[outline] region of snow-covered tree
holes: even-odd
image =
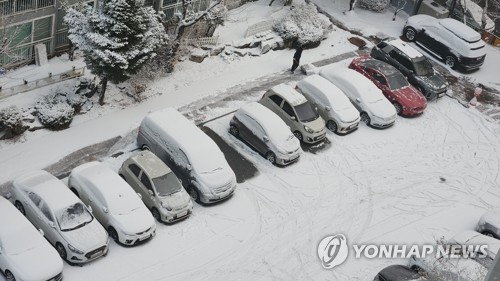
[[[389,6],[390,2],[390,0],[359,0],[358,2],[357,0],[357,5],[362,8],[370,10],[377,12],[383,12]]]
[[[160,22],[159,17],[151,7],[144,7],[144,0],[107,0],[101,2],[97,10],[87,6],[81,9],[69,8],[64,19],[68,26],[69,39],[82,51],[88,68],[101,79],[102,86],[100,94],[100,101],[102,105],[108,80],[114,83],[119,83],[125,81],[140,70],[148,61],[156,55],[155,50],[163,44],[167,38],[164,28]]]
[[[329,30],[330,23],[318,13],[317,8],[312,4],[297,5],[284,19],[277,22],[273,27],[273,28],[284,40],[287,45],[297,45],[303,47],[313,47],[319,45],[320,41],[324,38]]]
[[[223,18],[227,11],[222,0],[218,0],[210,1],[206,9],[202,9],[198,11],[193,7],[194,1],[192,0],[182,0],[181,10],[173,16],[176,22],[176,28],[174,34],[175,40],[179,40],[184,34],[184,30],[188,27],[193,25],[202,20],[213,23],[218,24],[223,23]]]

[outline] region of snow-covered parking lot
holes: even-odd
[[[305,152],[297,163],[285,168],[275,167],[227,132],[230,115],[205,124],[255,165],[259,171],[255,177],[239,184],[235,195],[230,199],[214,206],[195,206],[192,217],[174,225],[159,225],[157,237],[145,244],[134,248],[125,248],[112,243],[108,256],[83,267],[64,266],[65,280],[370,280],[384,266],[395,263],[408,263],[404,260],[356,260],[351,253],[346,263],[332,270],[323,269],[316,253],[318,242],[326,235],[344,233],[350,243],[432,243],[441,236],[450,237],[460,231],[474,228],[481,214],[486,210],[500,204],[499,153],[500,129],[475,111],[466,109],[455,101],[446,97],[436,102],[431,102],[423,116],[409,119],[399,118],[395,126],[385,130],[376,130],[363,125],[354,133],[343,137],[328,132],[328,143],[311,152]],[[120,157],[110,162],[124,160]]]

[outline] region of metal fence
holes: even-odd
[[[77,68],[73,67],[71,70],[57,74],[53,75],[49,73],[48,77],[35,80],[31,81],[24,81],[24,84],[11,87],[4,89],[0,87],[0,99],[2,99],[18,93],[20,93],[36,89],[45,86],[66,80],[74,78],[81,76],[85,73],[85,67]]]
[[[0,55],[0,67],[9,67],[17,64],[23,62],[31,60],[35,57],[34,47],[39,44],[44,44],[48,53],[50,52],[52,43],[52,37],[47,39],[41,40],[16,47],[9,51],[8,53]]]
[[[167,19],[173,17],[177,12],[181,13],[183,8],[183,7],[182,3],[176,3],[168,5],[162,7],[161,9],[165,15]],[[194,12],[197,12],[207,10],[210,5],[211,0],[194,0],[189,4],[188,9]]]
[[[246,33],[245,32],[245,37],[248,37],[256,34],[262,32],[266,31],[271,30],[274,23],[274,22],[270,20],[271,21],[266,21],[260,22],[256,24],[252,25],[248,27]]]
[[[9,15],[21,13],[30,11],[47,7],[54,6],[56,0],[5,0],[0,2],[0,15]]]
[[[210,37],[189,38],[182,39],[181,44],[188,45],[195,45],[199,46],[208,45],[213,45],[213,46],[217,45],[219,40],[219,36],[217,34],[216,36]]]

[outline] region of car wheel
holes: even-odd
[[[70,188],[71,191],[78,197],[79,197],[79,194],[75,188]]]
[[[15,281],[16,279],[12,273],[10,271],[6,270],[5,272],[5,276],[7,281]]]
[[[273,152],[269,152],[266,154],[266,158],[270,163],[275,164],[276,162],[276,157],[274,153]]]
[[[456,66],[457,58],[456,60],[455,56],[451,55],[447,55],[444,60],[447,66],[448,65],[451,69],[455,69],[457,65]]]
[[[393,102],[393,106],[394,106],[398,115],[401,115],[403,110],[401,105],[399,103],[395,102]]]
[[[144,144],[141,146],[141,148],[143,151],[146,150],[151,151],[150,147],[148,145]]]
[[[63,260],[66,260],[67,256],[67,255],[66,251],[64,247],[61,243],[57,242],[56,245],[56,249],[58,253]]]
[[[408,41],[412,42],[415,41],[416,35],[417,33],[415,29],[411,27],[406,27],[404,30],[403,34],[405,39]]]
[[[108,233],[111,238],[116,242],[119,243],[119,239],[117,231],[111,226],[109,226],[108,229]]]
[[[26,215],[26,213],[24,208],[21,202],[17,201],[15,201],[15,206],[25,217]]]
[[[326,125],[327,128],[331,131],[335,133],[337,132],[337,125],[333,120],[329,120]]]
[[[370,119],[370,118],[366,112],[362,112],[360,115],[361,121],[365,123],[366,125],[370,125],[371,120]]]
[[[151,212],[153,216],[157,221],[161,222],[161,217],[159,212],[156,208],[152,208]]]
[[[199,203],[201,202],[199,192],[195,187],[191,186],[189,188],[189,193],[191,197],[195,202]]]
[[[239,134],[239,131],[237,127],[233,125],[230,125],[229,131],[231,135],[235,136],[236,138]]]
[[[296,132],[293,132],[294,136],[301,142],[303,142],[303,138],[302,134],[298,131],[294,131]]]

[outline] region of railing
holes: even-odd
[[[43,8],[47,7],[54,6],[56,0],[3,0],[5,1],[0,0],[0,15],[11,15],[25,12]]]
[[[247,30],[245,34],[245,37],[248,37],[258,33],[266,31],[271,30],[274,23],[273,21],[263,21],[265,22],[260,22],[251,26],[247,28]]]
[[[46,47],[47,53],[50,53],[53,38],[48,38],[50,39],[46,39],[34,42],[31,42],[27,44],[19,46],[11,50],[10,49],[8,53],[0,55],[0,67],[6,67],[4,66],[14,65],[20,62],[34,59],[35,54],[34,51],[34,46],[40,44],[44,44]]]
[[[182,3],[176,3],[168,5],[162,7],[161,9],[165,15],[167,19],[169,19],[173,17],[176,12],[181,12],[183,7]],[[189,6],[188,8],[194,12],[204,11],[205,10],[209,7],[211,0],[194,0]]]
[[[212,45],[214,46],[218,44],[219,37],[217,34],[216,36],[210,37],[190,38],[188,38],[182,39],[181,44],[188,45],[196,45],[200,46],[205,45]]]
[[[53,75],[49,73],[48,77],[35,80],[29,81],[24,80],[24,84],[11,87],[4,89],[0,88],[0,99],[6,98],[15,94],[33,90],[38,88],[66,80],[74,78],[81,76],[85,73],[85,67],[77,68],[73,67],[73,69],[68,71]]]
[[[55,49],[59,49],[64,48],[68,46],[70,42],[68,36],[68,30],[60,30],[62,31],[57,31],[55,34]]]

